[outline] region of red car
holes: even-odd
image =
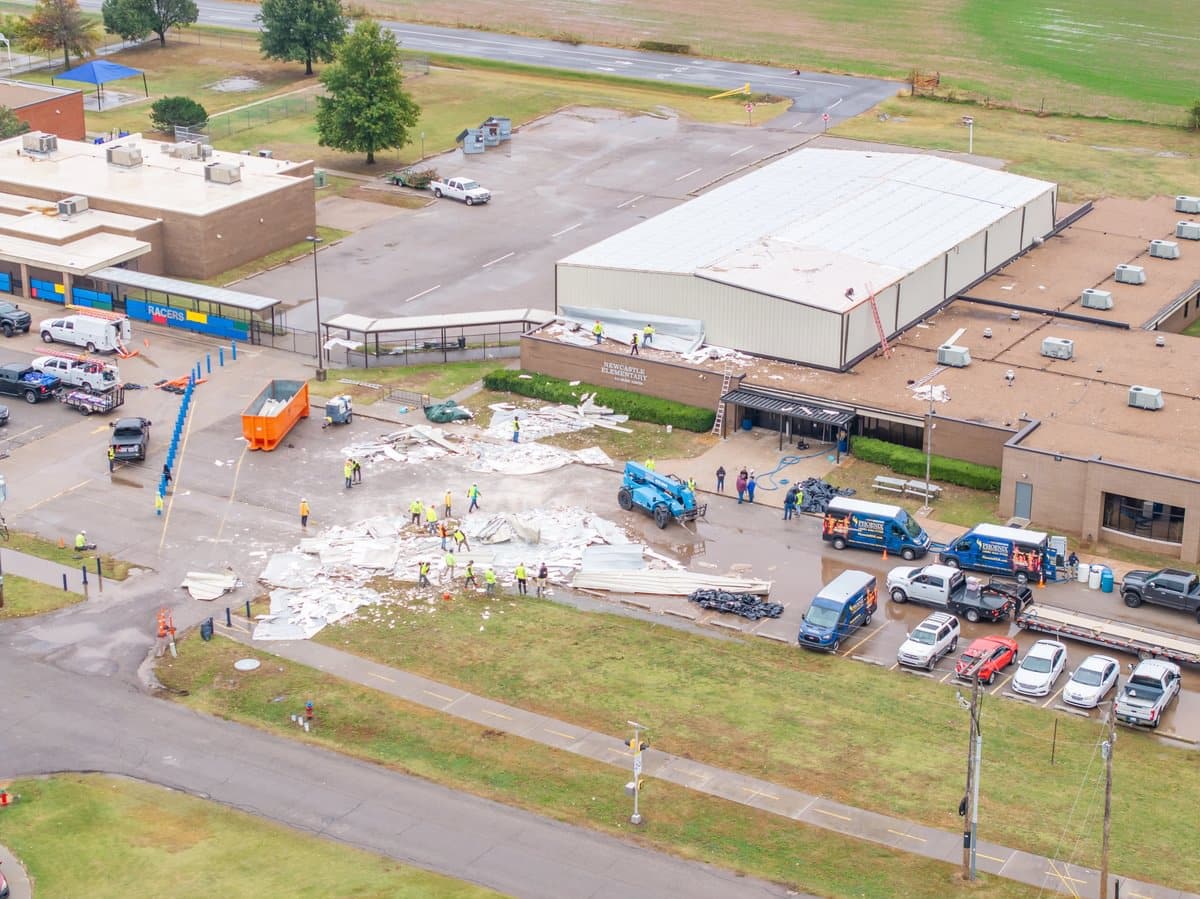
[[[986,684],[993,683],[998,673],[1017,661],[1019,648],[1017,642],[1011,638],[1000,636],[988,636],[972,641],[960,658],[956,665],[956,675],[963,678],[974,666],[978,665],[977,676]]]

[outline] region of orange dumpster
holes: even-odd
[[[294,380],[271,380],[267,386],[251,403],[242,415],[243,435],[247,441],[250,449],[270,451],[276,448],[300,418],[307,418],[310,412],[307,381]]]

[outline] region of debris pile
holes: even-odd
[[[815,478],[807,478],[798,484],[803,494],[803,500],[798,509],[802,512],[824,513],[832,499],[837,496],[853,496],[857,492],[852,488],[837,488],[822,480]]]
[[[632,430],[621,425],[629,420],[627,415],[617,414],[610,408],[597,405],[594,400],[594,393],[583,393],[579,405],[549,405],[537,408],[519,408],[510,403],[498,403],[490,405],[493,415],[487,431],[493,437],[511,439],[513,418],[519,417],[521,439],[533,441],[549,436],[599,427],[631,434]]]
[[[600,591],[634,595],[641,594],[672,596],[688,596],[697,590],[709,589],[752,594],[770,594],[771,581],[734,577],[729,577],[682,570],[614,570],[604,571],[580,570],[571,583],[576,589]]]
[[[475,417],[473,413],[453,400],[448,400],[443,402],[424,407],[424,414],[429,421],[436,423],[446,423],[471,420]]]
[[[377,462],[387,460],[405,463],[416,463],[440,458],[449,453],[463,453],[464,449],[463,443],[453,441],[440,429],[422,425],[414,425],[381,435],[375,441],[352,444],[341,449],[342,455],[362,461]]]
[[[574,462],[592,465],[609,465],[613,462],[603,451],[596,447],[573,451],[536,443],[488,443],[480,442],[472,447],[473,460],[466,466],[474,472],[498,472],[515,475],[534,474],[553,470]]]
[[[757,596],[744,593],[732,593],[719,590],[701,589],[692,592],[687,599],[706,609],[713,609],[721,612],[734,614],[753,621],[765,618],[780,618],[784,609],[781,604],[768,602]]]

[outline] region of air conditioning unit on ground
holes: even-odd
[[[970,364],[971,360],[968,348],[960,345],[944,344],[938,348],[937,359],[938,364],[953,367],[965,367]]]
[[[1181,221],[1177,223],[1175,233],[1176,238],[1192,240],[1200,240],[1200,222],[1188,221]]]
[[[1175,211],[1192,214],[1196,213],[1200,213],[1200,197],[1192,196],[1176,196],[1175,201]]]
[[[83,196],[71,196],[57,202],[58,213],[60,216],[69,217],[79,213],[85,211],[89,208],[87,198]]]
[[[1132,407],[1153,410],[1158,410],[1163,408],[1164,403],[1161,389],[1134,385],[1129,388],[1128,405]]]
[[[109,163],[117,166],[129,168],[140,166],[143,161],[141,150],[137,146],[121,145],[106,148],[106,158]]]
[[[1138,285],[1144,284],[1146,280],[1145,272],[1143,267],[1126,264],[1118,264],[1115,270],[1115,280],[1119,283]]]
[[[1161,240],[1151,240],[1149,247],[1150,256],[1155,258],[1170,259],[1178,259],[1180,255],[1179,247],[1177,243],[1173,241]]]
[[[28,152],[43,154],[48,154],[57,151],[57,137],[52,134],[36,131],[26,133],[22,137],[22,149]]]
[[[183,141],[169,146],[170,157],[182,159],[197,159],[201,157],[200,144],[192,141]]]
[[[231,184],[241,181],[241,171],[240,166],[221,162],[210,162],[205,167],[205,180],[216,183]]]
[[[1064,359],[1068,360],[1073,358],[1073,340],[1062,338],[1048,337],[1043,339],[1041,346],[1041,355],[1049,358]]]
[[[1113,301],[1111,292],[1093,288],[1083,289],[1081,296],[1081,303],[1084,308],[1107,310],[1113,308]]]

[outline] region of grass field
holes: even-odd
[[[7,573],[3,578],[4,604],[0,611],[0,619],[35,615],[65,607],[83,601],[83,595]]]
[[[753,0],[733,4],[719,0],[622,0],[611,3],[559,0],[517,5],[496,0],[369,0],[364,6],[394,18],[583,40],[628,47],[648,39],[689,44],[693,53],[781,65],[905,78],[912,69],[941,74],[943,85],[1037,108],[1043,101],[1050,110],[1176,122],[1198,92],[1200,57],[1195,51],[1195,36],[1200,33],[1200,6],[1189,0],[1153,0],[1132,6],[1127,0],[1061,0],[1051,5],[1033,0],[812,0],[803,4]]]
[[[926,679],[764,641],[717,640],[612,614],[586,613],[553,602],[506,599],[493,605],[485,630],[480,631],[481,600],[440,604],[435,615],[384,607],[320,632],[318,641],[591,729],[615,734],[630,717],[649,725],[658,748],[878,811],[955,831],[961,790],[964,720],[951,688]],[[988,839],[1054,857],[1068,839],[1075,863],[1097,865],[1100,841],[1097,783],[1103,781],[1097,746],[1103,731],[1096,723],[989,696],[984,711],[987,768],[981,806]],[[1182,811],[1200,800],[1197,755],[1156,741],[1151,735],[1123,732],[1115,767],[1113,839],[1121,873],[1192,889],[1200,888],[1200,869],[1182,869],[1172,860],[1186,851],[1193,835],[1172,825]],[[1056,763],[1049,762],[1057,719]]]
[[[998,513],[998,495],[948,484],[932,480],[944,489],[933,505],[931,518],[960,525],[970,528],[981,522],[1004,523]],[[897,477],[889,468],[852,457],[845,457],[842,462],[825,476],[825,480],[837,487],[853,487],[858,497],[903,506],[911,515],[922,505],[922,500],[905,496],[900,498],[892,494],[883,494],[873,488],[873,480],[878,475]]]
[[[845,837],[659,781],[648,781],[641,798],[646,824],[636,835],[628,829],[629,801],[622,789],[628,774],[616,768],[536,744],[410,704],[223,639],[196,647],[191,639],[182,644],[180,657],[158,667],[162,682],[189,693],[179,700],[198,710],[255,725],[292,738],[298,738],[572,824],[583,825],[657,849],[826,895],[842,897],[941,899],[954,896],[993,897],[1034,897],[1038,892],[1009,881],[987,878],[964,889],[953,867]],[[301,734],[288,718],[308,696],[316,698],[320,720],[311,735]],[[232,662],[251,655],[268,663],[250,676],[233,671]]]
[[[312,245],[306,240],[272,252],[201,282],[215,286],[227,286],[252,275],[312,253]],[[351,232],[323,226],[317,226],[317,234],[326,245],[348,236]]]
[[[492,891],[404,865],[382,857],[296,831],[217,804],[144,783],[95,775],[60,775],[46,780],[23,779],[7,787],[21,799],[3,812],[3,840],[29,870],[37,896],[88,897],[95,899],[146,899],[167,895],[180,899],[220,896],[226,899],[257,899],[288,896],[387,897],[391,899],[469,899],[498,896]]]
[[[479,380],[485,375],[503,366],[495,360],[486,361],[387,367],[368,369],[329,369],[326,382],[312,380],[309,384],[310,393],[318,396],[351,395],[358,404],[367,405],[383,398],[385,394],[372,388],[340,383],[341,378],[378,384],[386,388],[405,390],[429,395],[435,399],[444,399]]]

